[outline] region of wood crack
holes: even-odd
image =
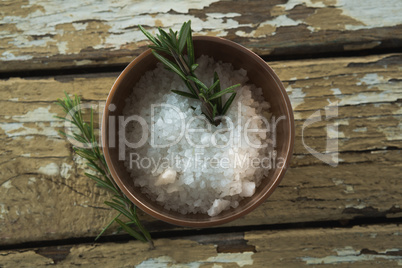
[[[44,177],[42,177],[46,180],[52,183],[57,185],[61,185],[68,188],[69,189],[74,192],[85,197],[90,198],[90,196],[84,193],[80,192],[72,187],[61,181],[55,181],[49,178]],[[92,194],[97,195],[94,191]]]

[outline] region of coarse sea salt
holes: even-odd
[[[226,210],[237,207],[242,199],[252,196],[264,177],[268,175],[269,167],[250,165],[250,161],[267,158],[270,148],[258,148],[254,145],[268,144],[269,133],[263,131],[251,132],[245,138],[244,129],[267,130],[266,125],[271,116],[269,112],[270,105],[264,99],[261,89],[252,84],[247,84],[248,78],[245,69],[235,70],[231,64],[218,62],[207,56],[202,56],[196,61],[199,65],[195,72],[196,76],[208,86],[212,85],[214,70],[218,73],[222,89],[240,82],[241,87],[236,88],[237,95],[226,115],[218,126],[211,125],[202,114],[199,101],[191,99],[172,93],[171,89],[188,91],[182,80],[174,73],[167,70],[159,63],[155,69],[144,74],[134,88],[126,103],[123,113],[126,117],[136,115],[143,118],[149,127],[146,135],[146,143],[138,148],[127,148],[125,165],[134,181],[134,185],[141,187],[142,192],[169,210],[177,211],[183,214],[192,213],[207,213],[212,217]],[[129,142],[135,143],[142,137],[144,128],[134,121],[125,127],[125,136]],[[138,155],[134,162],[130,154]],[[223,97],[223,103],[227,100],[229,94]],[[181,136],[183,128],[185,134]]]

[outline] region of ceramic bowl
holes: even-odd
[[[270,170],[268,177],[264,178],[253,196],[243,199],[237,208],[232,208],[212,217],[205,214],[191,214],[183,215],[177,212],[167,210],[141,192],[140,188],[134,186],[133,180],[124,166],[124,161],[120,161],[118,157],[118,146],[113,146],[113,142],[119,144],[117,138],[113,141],[109,134],[118,129],[112,129],[108,118],[121,116],[125,104],[125,100],[131,93],[134,86],[144,73],[155,68],[157,61],[149,49],[134,59],[124,70],[116,80],[107,98],[106,105],[103,116],[102,129],[102,143],[104,155],[112,176],[116,183],[128,198],[141,209],[150,215],[160,220],[180,226],[199,227],[208,227],[229,222],[245,215],[250,212],[266,200],[274,191],[284,176],[289,165],[293,149],[294,139],[294,121],[292,109],[288,96],[282,83],[278,77],[268,64],[257,55],[241,45],[222,38],[206,36],[202,37],[194,37],[195,56],[205,55],[212,56],[216,61],[229,62],[237,69],[242,68],[246,70],[251,83],[262,88],[264,97],[271,105],[270,112],[277,118],[285,116],[276,126],[276,147],[277,157],[283,159],[283,165]],[[115,104],[115,109],[108,109],[110,104]]]

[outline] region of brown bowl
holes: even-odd
[[[116,183],[128,198],[143,211],[156,218],[175,225],[195,227],[207,227],[229,222],[245,215],[253,210],[272,194],[284,176],[289,165],[293,149],[294,139],[294,119],[290,102],[283,85],[278,77],[274,72],[259,56],[242,46],[229,40],[216,37],[194,37],[194,45],[196,57],[203,55],[212,56],[215,60],[231,63],[237,69],[242,68],[246,70],[250,81],[258,87],[262,88],[265,99],[271,104],[271,113],[278,118],[285,115],[285,119],[279,122],[276,129],[277,139],[277,157],[282,157],[284,161],[282,166],[273,168],[270,172],[268,178],[264,178],[253,196],[243,199],[237,208],[232,208],[222,212],[216,216],[211,217],[206,214],[191,214],[183,215],[177,212],[169,211],[147,197],[139,188],[134,186],[133,180],[124,166],[124,161],[118,161],[118,146],[111,146],[109,134],[109,116],[122,116],[122,111],[125,105],[125,100],[131,93],[134,86],[145,72],[156,68],[157,59],[151,54],[151,50],[147,50],[132,61],[119,76],[115,82],[108,96],[103,116],[102,129],[102,143],[104,155],[112,176]],[[112,112],[108,108],[110,104],[114,104],[117,108]],[[119,143],[116,136],[115,145]]]

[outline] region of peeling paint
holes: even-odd
[[[79,61],[75,61],[75,64],[78,66],[87,65],[93,62],[90,60],[81,60]]]
[[[339,131],[338,124],[334,124],[336,125],[327,125],[325,126],[326,130],[327,136],[329,139],[335,139],[344,138],[346,137],[344,133],[345,132]]]
[[[218,24],[220,29],[218,36],[226,35],[228,33],[224,30],[240,26],[238,22],[230,18],[238,16],[240,14],[232,12],[224,14],[211,12],[207,14],[207,19],[203,20],[192,15],[187,14],[190,9],[201,9],[208,6],[218,0],[196,1],[164,1],[152,6],[146,1],[132,3],[134,2],[128,0],[124,0],[106,6],[100,5],[95,1],[85,3],[66,1],[52,1],[43,5],[43,11],[30,13],[22,20],[17,16],[6,14],[2,20],[2,24],[12,24],[18,21],[17,25],[19,33],[13,40],[13,46],[1,55],[0,60],[23,60],[31,59],[32,55],[19,55],[13,53],[24,53],[18,48],[25,48],[31,50],[36,47],[47,49],[51,47],[61,54],[79,53],[83,48],[90,47],[97,49],[108,48],[120,49],[129,42],[138,42],[146,39],[140,31],[129,29],[140,24],[153,27],[161,25],[156,25],[156,19],[151,14],[158,14],[158,19],[165,28],[178,28],[182,22],[191,19],[193,23],[193,31],[198,32],[208,29],[216,29]],[[27,7],[43,4],[41,0],[32,0]],[[37,40],[30,38],[32,36],[44,36]],[[167,13],[170,9],[178,13],[173,14]],[[55,36],[49,39],[49,34]],[[84,23],[80,21],[89,21]]]
[[[9,212],[6,208],[5,204],[1,203],[0,204],[0,219],[4,219],[4,215],[9,213]]]
[[[380,83],[385,81],[384,77],[380,76],[376,73],[366,73],[363,78],[360,79],[360,82],[357,83],[357,85],[361,85],[363,84],[371,86],[374,85],[380,84]]]
[[[314,31],[331,30],[344,30],[347,26],[351,25],[355,26],[356,25],[363,25],[363,23],[349,16],[343,15],[342,9],[337,9],[332,7],[330,8],[324,8],[316,9],[313,14],[306,18],[306,23],[310,25],[309,29],[314,32]]]
[[[73,157],[73,162],[74,160],[75,165],[77,168],[82,170],[87,173],[91,174],[96,175],[96,172],[87,166],[87,161],[83,158],[80,156],[75,154]]]
[[[343,248],[337,248],[332,251],[335,251],[336,252],[338,256],[342,256],[355,255],[360,253],[360,251],[354,250],[353,247],[349,246],[347,246]]]
[[[340,22],[345,23],[343,27],[347,30],[351,30],[368,29],[378,27],[394,26],[400,24],[400,15],[402,12],[402,7],[399,0],[389,0],[379,5],[377,1],[355,0],[351,1],[347,0],[339,0],[331,2],[327,4],[326,1],[300,0],[289,0],[284,4],[278,6],[284,8],[287,12],[293,9],[298,5],[304,5],[307,7],[317,8],[319,12],[326,9],[330,12],[331,20],[327,20],[335,26],[338,24],[333,20],[342,16],[346,19]],[[320,29],[320,23],[327,21],[325,19],[321,19],[315,29]],[[336,16],[332,15],[339,10],[343,13]],[[330,26],[332,25],[328,24],[326,25]]]
[[[310,265],[329,264],[355,263],[356,262],[371,261],[376,259],[380,259],[395,260],[400,266],[402,263],[402,256],[394,255],[396,256],[390,255],[368,254],[360,254],[360,251],[355,250],[351,247],[346,247],[343,249],[334,249],[337,253],[337,255],[333,255],[319,258],[315,257],[302,257],[301,259],[306,262],[306,264]],[[388,249],[383,252],[386,253],[396,251],[392,249]]]
[[[11,183],[11,180],[10,180],[6,181],[6,182],[2,184],[2,187],[8,190],[9,189],[13,187]]]
[[[68,42],[66,41],[60,41],[57,43],[58,51],[62,54],[67,54],[68,48]]]
[[[358,132],[362,133],[367,132],[367,127],[361,127],[353,129],[353,132]]]
[[[75,29],[75,30],[80,31],[86,30],[88,26],[88,23],[75,23],[73,22],[72,24]]]
[[[354,105],[368,103],[391,102],[397,101],[400,98],[402,98],[402,92],[400,89],[400,83],[388,83],[388,80],[382,76],[381,76],[376,73],[366,73],[361,79],[360,77],[360,82],[357,82],[356,85],[361,86],[365,86],[369,89],[378,89],[379,91],[362,92],[362,93],[350,95],[342,95],[340,100],[338,104],[340,106],[350,105]]]
[[[304,103],[304,98],[306,95],[307,94],[303,92],[302,88],[292,88],[292,86],[288,86],[286,89],[287,92],[291,101],[292,107],[294,110],[300,105],[303,103]]]
[[[267,37],[273,35],[277,34],[275,32],[278,27],[291,26],[296,26],[303,23],[302,21],[296,20],[296,21],[292,19],[285,15],[279,15],[273,19],[260,23],[256,30],[249,32],[241,31],[243,30],[236,31],[236,35],[244,37],[259,38]]]
[[[245,252],[241,253],[218,253],[218,255],[214,257],[207,258],[207,262],[230,263],[235,263],[240,267],[242,267],[246,265],[252,265],[253,263],[252,254],[253,256],[254,252]]]
[[[15,55],[11,52],[10,51],[6,51],[1,54],[2,56],[1,58],[0,56],[0,60],[5,61],[18,60],[22,61],[26,60],[30,60],[34,58],[33,57],[32,55]]]
[[[56,120],[58,120],[53,117],[57,115],[57,113],[51,113],[50,111],[51,107],[50,105],[47,107],[40,107],[32,111],[30,111],[23,115],[18,115],[12,116],[12,120],[13,119],[20,122],[42,122],[40,121],[47,122],[52,122]],[[18,97],[17,100],[18,102]]]
[[[332,182],[333,181],[335,185],[339,185],[343,184],[343,180],[335,178],[332,178]]]
[[[393,26],[399,24],[400,15],[402,12],[402,6],[400,0],[391,0],[383,1],[379,5],[377,1],[355,0],[351,1],[349,0],[337,0],[337,6],[342,9],[344,14],[362,22],[362,25],[347,25],[346,29],[351,30],[368,29],[376,27],[380,27]]]
[[[45,166],[40,167],[38,170],[39,173],[50,176],[56,176],[60,174],[60,170],[58,165],[54,163],[51,163]]]
[[[340,89],[338,88],[331,88],[331,92],[332,91],[334,95],[341,95],[342,93]]]
[[[362,0],[351,1],[341,0],[289,0],[285,4],[271,5],[267,11],[270,15],[268,19],[264,19],[264,13],[256,13],[257,20],[251,18],[245,10],[243,14],[242,5],[235,4],[237,9],[227,9],[228,3],[213,4],[220,1],[216,0],[197,1],[193,0],[163,1],[154,6],[146,1],[138,1],[122,0],[104,5],[92,0],[82,2],[57,0],[53,1],[32,0],[22,6],[9,6],[1,15],[0,33],[4,33],[0,39],[0,61],[20,61],[52,56],[76,54],[87,55],[86,50],[135,51],[146,43],[146,39],[136,26],[140,23],[155,33],[157,27],[178,29],[183,21],[192,20],[195,34],[202,35],[213,35],[233,38],[233,32],[239,37],[251,38],[252,48],[269,53],[275,48],[268,48],[258,40],[282,33],[277,29],[300,26],[294,31],[303,33],[292,38],[282,35],[289,40],[277,40],[273,46],[294,47],[293,38],[297,43],[300,38],[305,38],[303,31],[317,32],[325,30],[341,31],[395,26],[401,24],[400,14],[402,9],[397,0],[390,0],[380,5],[375,1],[366,2]],[[347,33],[346,38],[340,45],[346,50],[367,49],[373,48],[381,44],[378,36],[368,41],[366,37],[350,42]],[[68,64],[85,63],[72,57]],[[107,63],[111,63],[113,60],[99,56]],[[98,59],[94,59],[86,64],[96,64]],[[118,61],[128,60],[124,54]],[[325,41],[321,40],[320,45]]]
[[[7,136],[14,136],[10,133],[15,133],[15,131],[20,129],[23,128],[24,128],[22,123],[16,123],[12,124],[8,123],[0,123],[0,128],[5,132]]]
[[[366,208],[366,204],[362,203],[358,204],[360,205],[349,204],[345,205],[345,208],[349,208],[362,209]]]
[[[58,114],[50,112],[51,105],[47,107],[40,107],[26,113],[22,115],[16,115],[12,116],[13,121],[14,120],[18,122],[6,123],[0,123],[0,128],[5,132],[8,137],[16,137],[20,136],[36,134],[50,136],[57,136],[59,135],[56,128],[64,125],[62,121],[54,118],[54,116]],[[26,125],[26,123],[34,123],[38,128],[33,128]],[[27,136],[26,139],[28,140],[33,138],[33,136]]]
[[[159,256],[161,257],[147,259],[135,267],[139,268],[154,267],[160,268],[175,267],[179,268],[180,267],[198,268],[206,264],[214,263],[215,266],[219,263],[226,264],[237,264],[238,267],[242,267],[246,265],[252,265],[253,263],[252,254],[253,256],[254,252],[244,252],[242,253],[218,253],[218,255],[213,257],[209,257],[208,259],[204,260],[200,260],[196,262],[182,263],[177,263],[172,257],[168,256]],[[220,267],[216,266],[214,267]]]
[[[61,167],[61,169],[60,174],[62,178],[69,179],[71,175],[70,172],[72,170],[72,166],[66,163],[63,163]]]
[[[343,180],[335,178],[332,178],[333,183],[337,186],[341,185],[346,187],[345,188],[344,193],[351,194],[349,193],[354,193],[354,189],[352,185],[345,184]]]
[[[395,116],[396,119],[400,121],[399,122],[397,125],[398,126],[386,127],[378,126],[377,129],[384,134],[387,140],[393,140],[398,141],[402,140],[402,114],[399,118]]]
[[[50,122],[49,124],[39,123],[35,124],[40,128],[33,128],[25,126],[24,123],[0,123],[0,127],[5,133],[8,137],[16,137],[30,135],[34,135],[34,134],[47,136],[50,137],[54,137],[59,136],[59,134],[56,129],[56,127],[60,127],[63,126],[63,122]]]
[[[28,180],[28,185],[32,185],[36,182],[36,178],[34,177],[30,177]]]
[[[346,186],[346,190],[345,188],[344,192],[349,194],[350,193],[354,193],[355,191],[354,192],[354,187],[351,185],[344,185]]]
[[[391,91],[384,91],[380,93],[374,92],[362,93],[356,94],[349,96],[345,96],[340,100],[338,105],[341,106],[352,105],[372,103],[387,102],[392,102],[397,100],[398,96]]]

